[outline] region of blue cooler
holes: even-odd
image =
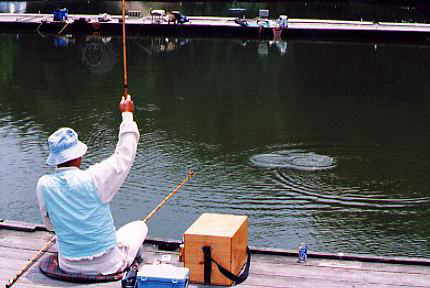
[[[163,288],[169,287],[176,288],[183,288],[188,287],[189,272],[188,268],[181,267],[177,267],[173,265],[167,264],[158,264],[153,265],[144,265],[140,267],[137,274],[136,287],[139,288],[147,287],[158,288],[158,287]]]

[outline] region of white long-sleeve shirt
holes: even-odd
[[[89,173],[96,187],[97,193],[103,203],[109,203],[113,198],[127,177],[136,155],[137,145],[140,136],[136,122],[132,120],[134,115],[130,112],[122,112],[122,118],[123,120],[120,126],[119,135],[119,139],[114,153],[108,158],[97,164],[91,166],[84,171]],[[127,262],[123,249],[127,249],[127,247],[123,247],[121,243],[117,243],[117,246],[99,255],[78,259],[69,259],[59,256],[60,265],[65,271],[92,274],[100,273],[109,274],[117,272],[126,268]],[[37,196],[42,217],[44,223],[49,230],[54,230],[46,210],[42,190],[37,186]],[[80,169],[76,167],[65,167],[63,168],[57,168],[57,172],[69,169]]]

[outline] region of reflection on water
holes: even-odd
[[[261,40],[253,43],[257,43],[257,52],[259,56],[265,56],[269,55],[271,51],[279,53],[282,56],[287,54],[288,46],[288,44],[286,40],[279,40],[265,41]],[[249,41],[245,44],[248,45],[252,45]]]
[[[102,74],[111,71],[116,63],[117,58],[113,50],[111,42],[111,37],[102,37],[97,35],[95,36],[90,35],[85,37],[85,41],[81,49],[81,54],[82,64],[86,66],[90,71],[94,73],[98,73]]]
[[[88,35],[78,37],[71,35],[66,35],[44,34],[40,32],[38,34],[47,39],[52,39],[53,48],[63,49],[68,48],[74,49],[75,48],[79,49],[81,54],[81,64],[85,66],[90,72],[101,74],[112,71],[115,65],[117,64],[118,54],[112,44],[112,36],[103,36],[98,34]],[[134,39],[134,44],[140,48],[147,55],[152,56],[158,54],[169,53],[189,44],[191,40],[182,38],[153,37],[149,38],[139,37],[141,38]]]
[[[257,167],[276,168],[283,168],[299,170],[306,171],[316,171],[323,170],[332,169],[336,167],[336,162],[334,158],[324,155],[317,154],[315,153],[300,149],[294,149],[290,150],[277,151],[267,154],[261,154],[255,155],[250,158],[251,163]]]
[[[136,44],[141,48],[143,52],[150,56],[156,54],[172,52],[190,43],[191,40],[189,39],[166,37],[152,37],[150,38],[142,38],[136,39]]]
[[[430,92],[428,46],[402,46],[379,43],[376,52],[373,44],[287,40],[255,41],[150,37],[128,38],[129,85],[136,104],[136,117],[142,136],[135,164],[127,181],[111,205],[117,226],[143,217],[186,176],[189,167],[197,174],[150,222],[151,236],[179,239],[188,226],[203,212],[245,214],[250,216],[250,245],[295,249],[300,242],[307,242],[312,250],[397,255],[430,256],[428,219],[430,198],[429,180],[430,106],[427,96]],[[115,146],[120,116],[116,109],[122,88],[121,42],[119,37],[22,34],[0,34],[0,92],[0,168],[0,218],[40,222],[34,191],[37,178],[51,171],[44,163],[48,154],[46,144],[47,136],[61,126],[73,126],[90,149],[83,162],[85,167],[110,155]],[[310,165],[324,169],[293,169]],[[289,167],[281,165],[287,157]]]

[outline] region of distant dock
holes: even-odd
[[[155,17],[150,15],[127,16],[125,21],[128,33],[150,35],[176,35],[180,37],[202,36],[207,37],[217,37],[248,38],[252,39],[277,37],[284,39],[323,39],[373,41],[384,40],[397,42],[408,41],[426,42],[430,40],[430,24],[410,23],[395,23],[381,22],[303,19],[293,18],[288,19],[288,25],[276,34],[274,30],[278,23],[278,19],[264,19],[256,18],[250,19],[227,17],[188,16],[188,22],[181,24],[169,22],[162,17]],[[62,21],[55,21],[52,14],[14,14],[2,13],[0,17],[0,31],[13,33],[18,32],[39,32],[60,34],[91,33],[96,32],[114,34],[121,34],[121,15],[111,16],[107,19],[101,19],[99,15],[68,15],[67,19]]]

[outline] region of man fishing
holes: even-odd
[[[91,166],[85,170],[80,169],[82,157],[87,152],[87,146],[79,140],[75,131],[70,128],[61,128],[48,137],[49,154],[47,165],[56,166],[54,174],[45,175],[40,178],[37,185],[37,195],[41,214],[46,227],[56,232],[60,268],[67,273],[79,273],[88,275],[101,274],[105,275],[117,273],[124,270],[132,264],[148,232],[148,228],[144,221],[135,221],[127,224],[116,231],[110,209],[109,204],[126,178],[135,158],[138,141],[140,136],[137,125],[133,118],[134,104],[129,95],[122,98],[119,107],[122,116],[117,145],[114,153],[108,158],[101,162]]]

